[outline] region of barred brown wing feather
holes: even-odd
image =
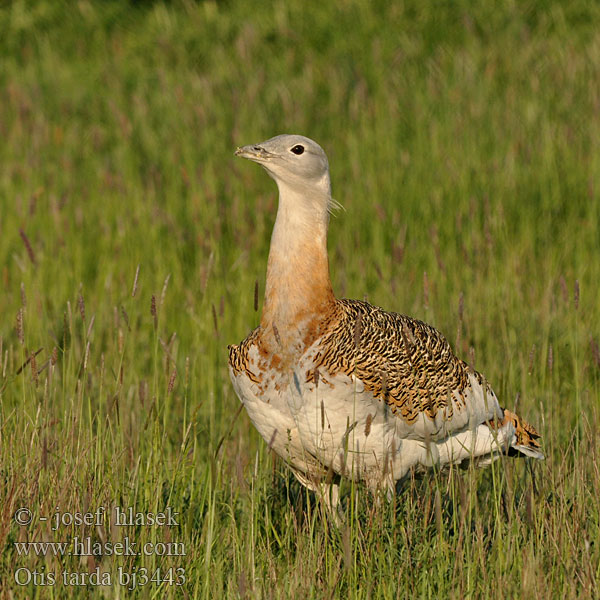
[[[482,414],[482,421],[493,416],[496,411],[497,402],[490,388],[479,373],[470,371],[482,388],[481,393],[474,394],[472,388],[473,377],[469,377],[469,367],[454,355],[449,344],[440,332],[423,322],[406,316],[388,312],[364,302],[351,300],[339,300],[340,318],[330,331],[324,336],[314,360],[316,369],[326,371],[331,375],[341,372],[359,379],[375,397],[384,401],[393,412],[409,424],[414,423],[422,413],[432,420],[442,411],[446,420],[450,420],[455,410],[465,407]],[[493,400],[488,410],[467,405],[488,393]]]

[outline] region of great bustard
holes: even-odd
[[[317,143],[300,135],[281,135],[261,143],[236,149],[236,155],[261,164],[279,187],[279,205],[269,253],[265,298],[260,324],[242,343],[229,347],[229,363],[232,382],[251,419],[269,447],[286,461],[302,484],[322,494],[328,505],[337,505],[338,489],[332,474],[363,480],[372,489],[383,487],[391,491],[411,468],[462,462],[468,459],[486,465],[501,453],[543,458],[535,429],[517,415],[502,408],[486,379],[454,355],[446,339],[434,328],[416,319],[385,311],[366,302],[335,299],[330,280],[327,251],[327,231],[332,200],[327,156]]]

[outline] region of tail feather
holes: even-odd
[[[516,414],[503,408],[504,414],[504,418],[500,421],[493,421],[488,422],[488,426],[492,429],[499,429],[510,425],[514,430],[514,436],[509,448],[509,454],[515,451],[526,456],[543,460],[545,457],[541,450],[541,446],[538,440],[541,436],[537,432],[534,427]]]

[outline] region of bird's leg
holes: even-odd
[[[295,476],[302,485],[315,493],[318,499],[322,503],[325,508],[327,513],[332,519],[335,524],[339,526],[345,521],[345,516],[340,506],[339,485],[328,481],[326,477],[319,481],[315,481],[300,470],[290,467]]]
[[[367,486],[373,498],[374,507],[377,511],[382,509],[386,500],[389,503],[393,502],[394,497],[396,494],[396,483],[390,472],[386,473],[383,477],[384,478],[378,477],[366,480]]]
[[[341,508],[339,490],[339,486],[340,485],[323,481],[319,483],[316,491],[317,495],[325,507],[327,513],[332,519],[335,524],[339,527],[345,520],[345,514]]]

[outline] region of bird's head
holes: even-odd
[[[322,195],[330,198],[331,193],[330,186],[329,167],[326,154],[318,144],[309,138],[299,135],[283,134],[257,144],[240,147],[235,151],[235,155],[254,161],[261,165],[276,182],[280,189],[286,188],[310,195]]]

